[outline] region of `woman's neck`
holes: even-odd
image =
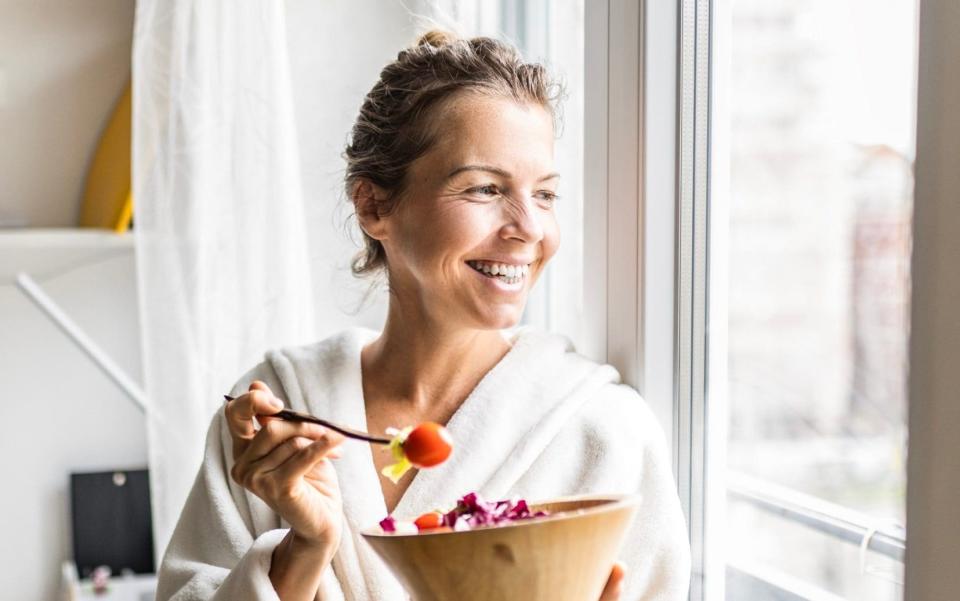
[[[363,371],[364,394],[368,404],[385,404],[394,410],[421,415],[450,416],[476,386],[482,378],[511,348],[499,330],[482,330],[422,325],[389,316],[381,336],[363,349],[361,360]]]

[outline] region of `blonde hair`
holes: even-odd
[[[460,38],[448,31],[432,30],[421,35],[414,45],[401,51],[382,71],[379,79],[365,98],[343,155],[347,163],[345,185],[348,199],[352,199],[355,186],[360,180],[366,180],[387,191],[389,196],[380,208],[383,214],[394,210],[404,188],[410,165],[429,150],[435,141],[435,131],[431,119],[442,103],[457,94],[468,91],[542,105],[557,121],[560,100],[563,95],[562,86],[551,78],[542,64],[525,62],[514,46],[488,37]],[[376,274],[386,269],[386,256],[382,244],[363,232],[364,248],[353,258],[352,271],[358,277]]]

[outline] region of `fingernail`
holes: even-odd
[[[269,400],[270,405],[274,408],[280,410],[278,409],[283,409],[283,402],[278,399],[272,396]]]

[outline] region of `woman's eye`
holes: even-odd
[[[484,185],[468,189],[468,192],[477,194],[486,195],[499,195],[499,189],[494,185]]]
[[[536,196],[540,199],[552,204],[554,202],[560,197],[557,194],[551,191],[547,190],[541,190],[536,193]]]

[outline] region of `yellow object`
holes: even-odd
[[[122,233],[130,229],[133,215],[133,201],[132,190],[129,190],[124,202],[119,216],[114,226],[114,231],[117,233]]]
[[[393,428],[388,428],[386,433],[392,437],[388,447],[394,459],[394,463],[382,469],[381,474],[389,479],[395,484],[399,481],[406,472],[413,467],[409,460],[406,456],[402,446],[407,437],[413,429],[412,425],[400,430]]]
[[[131,161],[131,88],[129,82],[114,109],[98,143],[86,180],[80,223],[81,227],[108,228],[120,233],[129,229],[132,218]]]

